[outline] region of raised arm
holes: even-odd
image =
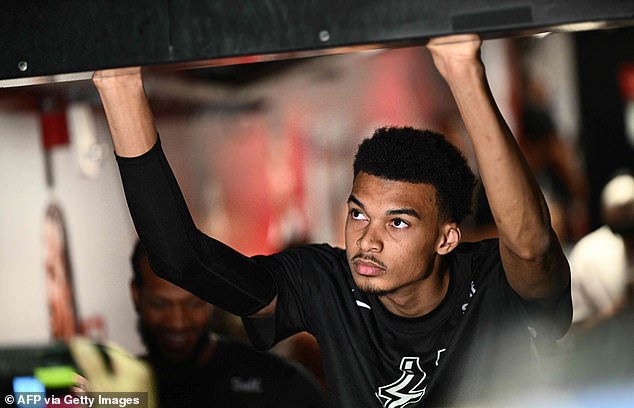
[[[156,143],[157,135],[154,123],[154,119],[145,94],[140,67],[127,68],[98,71],[93,74],[93,81],[100,95],[108,122],[115,152],[119,157],[136,157],[148,151]]]
[[[99,91],[109,125],[126,198],[132,219],[141,241],[147,251],[152,270],[163,278],[232,313],[243,316],[274,312],[275,286],[271,276],[254,261],[199,231],[194,223],[173,173],[159,143],[153,117],[144,90],[140,67],[121,69],[96,72],[92,80]]]
[[[533,175],[523,156],[517,143],[493,99],[480,56],[480,38],[475,35],[459,35],[431,40],[428,45],[436,66],[451,90],[469,135],[475,154],[478,167],[499,235],[501,259],[510,284],[519,295],[528,300],[547,301],[561,294],[569,283],[569,269],[567,261],[551,225],[548,207]]]

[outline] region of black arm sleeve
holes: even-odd
[[[131,158],[116,157],[130,213],[141,242],[147,250],[151,267],[157,275],[232,313],[242,316],[251,315],[270,303],[275,296],[276,290],[272,277],[258,266],[256,262],[203,233],[196,228],[176,180],[158,141],[152,149],[140,156]]]

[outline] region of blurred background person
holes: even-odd
[[[138,316],[138,329],[147,351],[144,357],[153,369],[156,378],[159,406],[164,408],[179,407],[307,407],[316,408],[325,406],[325,400],[319,385],[309,372],[299,365],[286,360],[274,354],[256,351],[242,341],[232,340],[211,332],[211,322],[213,306],[184,290],[155,275],[151,269],[144,248],[137,242],[131,259],[134,273],[131,285],[132,296]]]
[[[551,383],[558,381],[561,388],[572,388],[575,393],[601,402],[598,406],[633,406],[634,398],[632,387],[634,380],[634,290],[634,178],[631,173],[621,172],[608,181],[602,190],[600,201],[601,214],[604,224],[581,239],[573,248],[570,255],[573,314],[573,324],[567,335],[559,342],[563,347],[562,359],[555,359],[549,362],[558,374]]]
[[[574,247],[570,255],[573,308],[573,323],[578,326],[588,328],[605,319],[610,318],[625,307],[632,290],[634,282],[634,176],[629,173],[619,173],[606,184],[601,195],[601,212],[604,225],[582,238]]]

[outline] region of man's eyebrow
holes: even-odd
[[[386,215],[408,215],[414,217],[418,219],[422,219],[421,218],[418,213],[418,212],[413,209],[409,208],[400,208],[402,209],[398,209],[390,210],[386,211]]]
[[[360,207],[360,208],[365,209],[365,207],[355,196],[351,194],[348,199],[348,203],[352,202],[353,203]]]
[[[416,218],[421,220],[421,218],[417,211],[411,208],[401,208],[399,209],[388,210],[385,214],[389,216],[394,215],[408,215]],[[358,198],[351,194],[348,199],[348,202],[351,202],[363,209],[365,209],[365,207]]]

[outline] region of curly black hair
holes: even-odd
[[[376,129],[373,136],[362,141],[358,148],[353,165],[354,176],[361,172],[389,180],[429,184],[435,187],[440,212],[450,221],[459,223],[472,211],[473,193],[476,183],[476,178],[460,151],[440,134],[429,130],[422,130],[409,127],[384,127]]]

